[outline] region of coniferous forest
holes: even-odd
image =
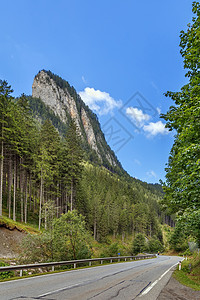
[[[61,135],[48,118],[40,122],[35,118],[29,104],[29,97],[23,95],[15,100],[12,96],[12,90],[6,81],[0,81],[1,153],[0,168],[1,172],[0,193],[0,215],[7,214],[9,218],[22,222],[36,222],[39,228],[48,228],[49,218],[58,218],[63,214],[75,209],[85,217],[87,227],[92,233],[95,240],[102,241],[110,234],[114,236],[121,235],[123,241],[126,234],[135,234],[140,232],[148,236],[155,236],[162,241],[162,235],[160,227],[161,222],[166,222],[173,226],[171,219],[161,212],[158,202],[163,194],[153,185],[149,185],[133,178],[111,172],[102,166],[96,165],[86,160],[84,151],[81,147],[81,138],[78,133],[75,124],[72,120],[66,128],[65,133]]]

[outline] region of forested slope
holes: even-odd
[[[65,126],[53,112],[47,109],[45,113],[43,105],[43,117],[38,121],[38,117],[30,108],[30,98],[23,95],[16,99],[11,96],[12,90],[5,81],[0,81],[1,90],[0,94],[1,100],[0,110],[1,142],[1,152],[0,167],[1,173],[0,196],[0,215],[6,215],[14,220],[36,223],[41,227],[48,228],[51,219],[56,218],[70,210],[76,209],[86,217],[87,228],[93,233],[94,239],[104,241],[107,235],[121,236],[123,240],[126,235],[134,235],[139,232],[144,233],[147,237],[155,236],[162,241],[160,223],[167,221],[164,215],[161,211],[158,203],[163,194],[159,186],[150,185],[130,177],[125,171],[121,174],[112,172],[105,167],[86,159],[85,151],[82,147],[81,136],[73,119]],[[63,135],[59,133],[50,120],[54,115],[54,120],[63,130]]]

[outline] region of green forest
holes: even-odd
[[[132,238],[139,233],[159,241],[159,245],[163,243],[161,223],[174,224],[171,218],[161,211],[159,201],[163,195],[159,185],[149,185],[126,175],[120,175],[109,170],[105,167],[88,160],[82,147],[81,138],[78,133],[75,123],[72,119],[61,135],[48,118],[44,118],[38,121],[29,103],[30,98],[23,95],[15,100],[12,96],[12,90],[6,81],[0,81],[1,137],[1,153],[0,168],[1,172],[0,193],[0,216],[4,215],[16,221],[37,225],[39,229],[49,231],[53,225],[54,219],[59,219],[64,215],[75,210],[85,218],[85,228],[96,241],[105,243],[110,235],[114,240],[117,236],[123,243],[128,236]],[[40,112],[44,111],[43,105]]]
[[[193,25],[189,24],[186,32],[182,31],[180,37],[180,45],[188,82],[179,92],[167,92],[166,96],[171,98],[175,103],[163,117],[167,122],[167,127],[175,132],[174,143],[170,153],[166,173],[166,181],[163,185],[146,183],[129,176],[116,158],[117,165],[115,169],[105,160],[101,163],[96,155],[78,133],[74,120],[70,119],[68,124],[64,124],[41,100],[24,95],[17,98],[12,97],[12,87],[4,80],[0,80],[0,218],[7,217],[12,220],[37,227],[39,231],[34,235],[28,235],[24,241],[23,260],[34,262],[37,256],[38,261],[85,258],[97,255],[116,255],[119,251],[123,254],[136,254],[142,252],[153,252],[171,250],[188,254],[188,241],[200,245],[200,210],[199,191],[200,145],[199,127],[200,113],[199,109],[200,81],[199,71],[200,67],[200,5],[194,1],[193,8]],[[75,99],[79,110],[83,103],[73,87],[56,75],[48,71],[49,76],[54,79],[59,86],[68,90],[71,96]],[[103,135],[97,117],[85,105],[85,108],[92,117],[95,134]],[[105,148],[111,151],[105,140]],[[95,247],[101,250],[96,251]]]

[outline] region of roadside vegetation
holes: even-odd
[[[178,269],[175,271],[173,276],[182,284],[187,286],[195,290],[200,290],[200,254],[195,253],[187,259],[182,262],[181,270],[178,270]]]

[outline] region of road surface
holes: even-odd
[[[63,273],[52,274],[0,283],[0,300],[31,300],[35,299],[56,300],[87,300],[85,299],[100,300],[120,299],[131,300],[135,299],[142,300],[155,300],[169,279],[171,275],[170,269],[180,261],[180,257],[160,256],[156,258],[138,261],[133,261],[114,264],[106,265],[84,269],[68,271]]]

